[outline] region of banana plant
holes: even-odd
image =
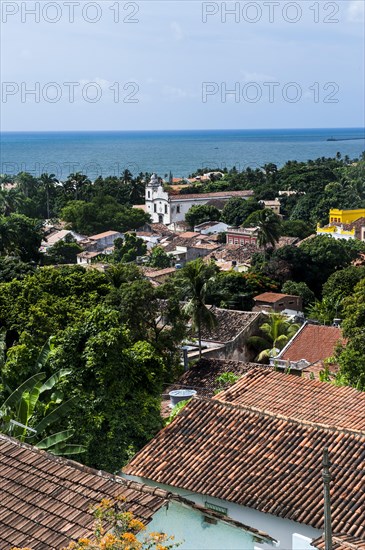
[[[52,391],[59,382],[63,380],[72,372],[68,369],[61,369],[46,380],[46,373],[38,372],[25,381],[15,390],[9,396],[0,407],[0,431],[23,441],[29,442],[37,447],[57,455],[78,454],[85,451],[84,447],[67,443],[74,434],[74,430],[66,430],[47,436],[39,440],[49,426],[58,421],[68,413],[74,402],[73,398],[62,403],[62,393],[55,391],[51,394],[51,399],[45,407],[45,416],[38,421],[37,408],[40,398],[44,392]],[[51,341],[49,340],[42,349],[36,364],[36,370],[42,369],[51,350]]]

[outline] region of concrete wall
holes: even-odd
[[[205,505],[205,501],[226,508],[228,513],[228,516],[243,523],[245,525],[264,531],[279,542],[277,548],[280,550],[314,550],[310,544],[311,540],[322,535],[322,531],[309,526],[258,511],[254,509],[243,506],[223,500],[197,493],[187,491],[176,487],[159,484],[147,479],[130,476],[123,476],[125,477],[139,481],[152,486],[158,486],[169,491],[179,494],[201,505]],[[260,550],[272,550],[272,546],[268,544],[264,543],[255,542],[255,549]],[[225,545],[219,550],[229,550],[229,546]],[[311,506],[310,501],[307,506]]]
[[[264,317],[258,313],[257,315],[242,331],[236,338],[226,343],[221,347],[216,347],[212,349],[204,350],[202,352],[205,358],[210,359],[226,359],[247,362],[253,361],[257,353],[247,345],[248,338],[258,333],[259,327],[264,321]]]
[[[253,536],[247,532],[219,521],[215,525],[204,521],[204,515],[198,511],[175,502],[171,502],[169,505],[159,510],[154,516],[152,522],[148,523],[147,532],[163,532],[169,535],[173,535],[176,542],[184,541],[178,548],[182,550],[254,550],[254,543]]]

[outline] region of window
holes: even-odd
[[[164,209],[165,213],[166,215],[168,213],[168,209],[166,204]]]
[[[158,205],[154,204],[154,212],[157,212],[157,206]]]
[[[148,198],[150,198],[150,191],[148,191]]]
[[[234,239],[234,244],[239,244],[239,240],[238,239]]]
[[[176,210],[176,211],[179,215],[180,211],[180,205],[177,205]]]

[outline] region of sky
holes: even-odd
[[[1,131],[119,130],[361,127],[365,126],[364,113],[364,27],[364,0],[232,1],[169,0],[101,1],[66,0],[14,1],[1,0]]]

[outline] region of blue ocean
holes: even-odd
[[[186,177],[198,168],[231,168],[235,166],[239,171],[248,167],[255,168],[271,162],[281,166],[288,160],[304,161],[321,157],[333,157],[338,152],[351,158],[358,158],[365,149],[365,128],[334,129],[241,130],[150,131],[124,131],[30,132],[4,132],[0,134],[1,153],[0,158],[0,174],[15,174],[21,171],[27,171],[37,176],[44,172],[53,173],[60,179],[65,179],[69,173],[79,171],[94,179],[98,176],[119,175],[127,168],[135,175],[141,172],[154,172],[163,177],[171,171],[174,177]]]

